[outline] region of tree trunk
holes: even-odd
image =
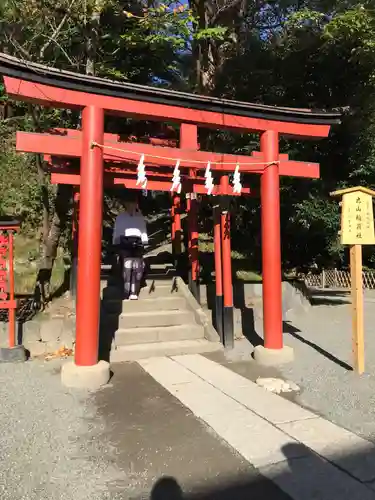
[[[58,185],[55,201],[54,213],[48,233],[48,237],[43,242],[43,249],[41,263],[38,274],[35,295],[36,301],[39,301],[42,306],[50,299],[50,284],[53,267],[56,257],[61,235],[66,227],[67,215],[70,205],[72,194],[72,186]],[[103,0],[94,0],[88,19],[86,26],[86,41],[85,45],[86,53],[86,74],[91,75],[95,75],[95,66],[97,50],[98,33],[100,26],[100,18],[104,4]],[[44,220],[43,225],[43,234],[44,232]]]
[[[41,188],[41,193],[43,210],[42,219],[42,233],[41,242],[43,246],[47,243],[50,226],[50,205],[48,189],[47,178],[46,174],[43,168],[43,161],[40,154],[36,154],[36,162],[39,180]],[[31,105],[30,104],[29,109],[34,125],[37,132],[41,132],[40,121],[39,108]]]
[[[41,156],[38,153],[36,156],[36,161],[39,181],[41,186],[41,192],[43,212],[42,215],[42,229],[41,242],[43,246],[47,244],[50,227],[50,203],[49,198],[48,187],[46,181],[46,175],[43,169]]]
[[[53,267],[56,257],[61,235],[64,231],[66,227],[67,217],[70,205],[72,191],[72,187],[68,185],[58,185],[55,200],[54,213],[46,242],[43,244],[43,248],[35,292],[35,299],[42,307],[50,298],[50,284]]]
[[[103,0],[94,0],[92,8],[86,28],[86,74],[93,76],[95,75],[95,66],[97,54],[97,48],[99,32],[100,24],[100,19],[104,4]]]

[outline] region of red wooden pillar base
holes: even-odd
[[[8,272],[9,274],[9,299],[12,304],[16,303],[15,302],[15,293],[14,270],[14,242],[13,231],[10,231],[8,236],[9,240],[9,256],[8,254],[9,268]],[[16,343],[16,325],[16,307],[9,307],[9,347],[15,347]]]
[[[223,295],[222,272],[222,262],[221,239],[221,214],[219,206],[215,206],[213,210],[214,228],[214,246],[215,268],[215,314],[214,318],[215,322],[214,326],[220,337],[221,342],[224,343],[223,328]]]
[[[200,302],[199,266],[198,235],[198,203],[195,193],[190,193],[187,197],[188,229],[188,248],[190,264],[189,277],[189,287],[192,293],[198,302]],[[182,122],[180,130],[180,147],[183,149],[194,150],[198,150],[198,130],[196,125],[183,123]],[[190,169],[190,175],[194,177],[195,171]]]
[[[290,361],[293,357],[293,351],[289,348],[283,346],[282,305],[281,245],[280,230],[280,201],[279,168],[277,163],[271,164],[279,158],[278,133],[272,130],[264,132],[261,136],[261,151],[264,155],[265,162],[270,162],[261,177],[261,213],[262,235],[262,267],[263,289],[263,324],[264,346],[258,346],[254,352],[254,357],[263,364],[273,364]]]
[[[171,217],[171,236],[172,252],[174,252],[175,240],[175,210],[174,201],[174,197],[172,194],[172,198],[171,213],[170,211]]]
[[[80,202],[78,246],[78,274],[76,324],[76,342],[75,361],[78,366],[92,366],[98,362],[100,307],[101,242],[102,236],[103,190],[103,166],[102,149],[98,147],[93,147],[93,142],[103,144],[104,132],[104,113],[102,109],[92,106],[84,108],[82,115],[82,148],[81,171]]]
[[[189,280],[190,289],[192,293],[198,302],[200,302],[200,289],[199,276],[200,272],[199,265],[199,254],[198,241],[199,237],[198,228],[198,201],[195,194],[191,192],[190,197],[190,209],[188,212],[189,238],[189,253],[190,261],[191,277]]]
[[[180,195],[176,195],[175,198],[175,252],[176,256],[180,256],[182,252],[182,237],[181,216],[181,200]]]
[[[100,285],[103,199],[103,155],[102,148],[94,144],[103,144],[104,134],[104,110],[94,106],[87,106],[82,113],[82,147],[79,226],[78,243],[78,271],[76,317],[76,331],[75,362],[64,364],[61,371],[61,382],[68,387],[96,389],[106,384],[110,377],[109,363],[99,359]]]
[[[181,233],[181,227],[180,204],[180,195],[174,193],[172,200],[171,215],[172,221],[171,228],[172,250],[176,259],[180,255],[182,250],[181,245],[182,240]]]
[[[274,164],[267,167],[261,177],[261,211],[262,233],[262,265],[263,287],[263,312],[264,334],[264,347],[271,349],[281,349],[283,345],[282,320],[282,295],[280,221],[280,201],[278,165]],[[261,148],[265,161],[269,162],[279,158],[278,134],[272,130],[262,133],[261,140]]]
[[[234,347],[234,330],[233,307],[233,292],[232,277],[231,254],[231,245],[229,201],[227,197],[223,199],[221,218],[221,240],[222,248],[223,290],[223,328],[224,346],[230,349]],[[229,183],[229,179],[227,175],[223,175],[220,184],[223,188],[223,192],[228,192]]]
[[[2,216],[0,226],[0,309],[8,309],[8,347],[0,347],[0,362],[22,362],[26,361],[26,351],[23,345],[19,345],[19,338],[16,331],[16,316],[17,302],[15,298],[14,263],[14,234],[20,227],[19,221],[8,219]]]
[[[70,292],[71,296],[75,301],[77,294],[77,278],[78,256],[78,241],[79,201],[80,194],[79,191],[79,187],[75,186],[73,189],[73,203],[72,226],[72,245],[71,258],[70,283]]]

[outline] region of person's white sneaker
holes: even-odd
[[[131,300],[138,300],[138,296],[134,294],[131,294],[129,298]]]

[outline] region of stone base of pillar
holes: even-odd
[[[259,364],[265,366],[275,366],[284,364],[292,362],[294,359],[294,352],[293,348],[286,346],[280,349],[270,349],[260,345],[255,347],[253,354],[254,360]]]
[[[26,351],[23,345],[19,345],[14,347],[8,348],[4,347],[0,347],[0,363],[8,363],[21,362],[25,362],[27,359]]]
[[[63,365],[61,371],[61,381],[64,386],[73,388],[82,389],[95,390],[107,384],[110,379],[110,366],[108,362],[104,361],[100,361],[96,364],[91,366],[82,366],[76,365],[74,361],[70,361]]]

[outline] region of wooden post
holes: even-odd
[[[336,191],[330,194],[333,196],[338,196],[342,197],[341,208],[341,244],[350,246],[350,263],[351,285],[352,309],[352,346],[354,362],[353,361],[354,369],[358,374],[363,374],[365,370],[364,319],[363,278],[362,255],[362,245],[375,245],[375,234],[372,198],[375,196],[375,191],[362,186],[359,186]],[[337,279],[337,271],[335,268],[335,279]]]
[[[215,270],[215,327],[220,337],[220,341],[224,344],[223,325],[223,277],[222,260],[221,237],[221,215],[220,206],[216,205],[213,209],[214,227],[214,248]]]
[[[174,197],[172,194],[171,199],[172,203],[171,204],[171,209],[170,213],[171,217],[171,241],[172,253],[174,256],[175,252],[175,210]]]
[[[76,326],[75,364],[79,366],[92,366],[98,364],[99,344],[100,300],[101,251],[102,245],[103,184],[103,152],[101,148],[93,146],[93,142],[103,145],[104,129],[104,110],[94,106],[87,106],[82,113],[82,148],[79,227],[78,238],[78,265]]]
[[[223,296],[223,332],[224,346],[231,350],[234,346],[234,322],[233,299],[232,271],[231,250],[231,233],[230,231],[231,225],[229,197],[221,199],[221,239],[222,261],[222,274]],[[229,189],[229,179],[228,175],[222,175],[220,181],[220,186],[222,187],[224,192],[228,193]]]
[[[190,266],[189,273],[189,286],[190,290],[198,302],[200,302],[199,255],[198,240],[199,236],[198,231],[198,201],[195,193],[187,193],[187,203],[188,225],[189,242],[188,245]],[[195,151],[199,149],[198,140],[198,129],[196,124],[182,123],[180,127],[180,148]],[[193,179],[196,175],[195,169],[190,169],[189,174]]]
[[[350,245],[350,259],[351,281],[352,308],[353,344],[354,368],[358,374],[362,374],[365,369],[364,336],[363,284],[362,279],[362,247],[360,244]]]
[[[278,164],[273,161],[279,157],[279,137],[276,131],[270,130],[262,133],[260,141],[262,153],[266,162],[271,162],[261,175],[261,206],[262,252],[263,298],[263,322],[264,348],[272,350],[283,350],[282,304],[281,246],[280,225],[280,200],[279,171]]]
[[[79,199],[80,195],[79,186],[74,186],[73,191],[73,204],[72,227],[72,241],[71,262],[70,279],[70,283],[69,287],[71,296],[74,302],[76,302],[77,290],[77,278],[78,256],[78,232],[79,210]]]
[[[9,230],[8,239],[9,248],[8,252],[9,266],[8,275],[9,273],[9,301],[13,304],[15,300],[15,291],[14,268],[14,244],[13,231]],[[9,310],[9,347],[15,347],[16,343],[16,311],[15,307],[10,307]]]
[[[16,347],[18,343],[16,336],[16,314],[17,302],[15,298],[14,262],[14,233],[20,229],[20,221],[15,219],[10,219],[6,217],[0,217],[0,309],[8,309],[8,346],[12,349]]]

